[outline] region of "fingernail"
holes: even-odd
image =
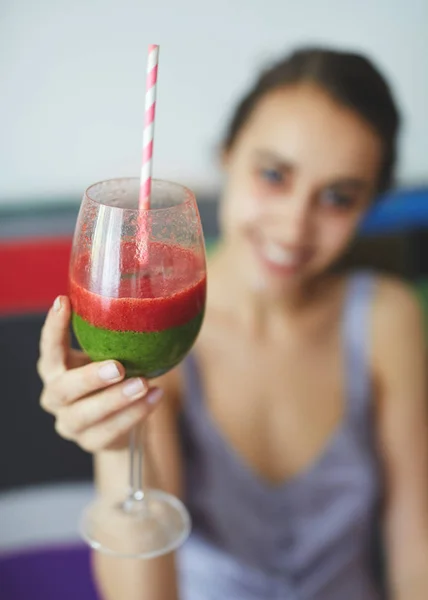
[[[99,377],[104,380],[114,380],[120,377],[120,372],[118,368],[114,362],[111,361],[106,363],[99,367],[98,372]]]
[[[140,378],[134,378],[126,382],[123,387],[123,393],[130,398],[136,398],[142,396],[146,390],[146,386]]]
[[[53,304],[53,309],[55,312],[59,312],[61,308],[61,299],[59,295],[55,300]]]
[[[161,398],[163,394],[163,390],[160,388],[154,388],[148,393],[147,397],[146,402],[151,405],[156,404]]]

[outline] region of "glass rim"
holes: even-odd
[[[116,209],[122,211],[141,213],[149,212],[168,211],[177,209],[191,203],[197,204],[195,194],[191,189],[184,185],[170,180],[157,178],[152,178],[152,183],[161,183],[178,188],[182,191],[184,191],[184,197],[182,201],[174,205],[162,207],[156,207],[142,208],[139,206],[135,208],[123,207],[115,205],[106,204],[98,199],[94,198],[90,195],[90,191],[97,186],[110,182],[127,182],[134,181],[140,183],[140,179],[135,176],[125,176],[121,177],[115,177],[97,181],[86,188],[84,194],[84,198],[100,206],[104,206],[110,209]]]

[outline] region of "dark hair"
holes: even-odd
[[[241,130],[246,123],[260,99],[270,91],[290,85],[307,82],[316,84],[338,102],[353,109],[374,128],[383,143],[384,155],[377,189],[382,192],[391,186],[396,159],[397,136],[400,122],[400,116],[389,86],[383,77],[370,60],[360,55],[352,53],[320,48],[303,48],[282,59],[260,75],[254,86],[238,105],[232,118],[224,140],[224,148],[227,150],[231,148]]]

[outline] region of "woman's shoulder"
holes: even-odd
[[[379,274],[376,278],[376,282],[373,300],[372,322],[374,350],[380,356],[389,354],[392,347],[398,347],[411,349],[423,346],[425,342],[424,338],[425,332],[423,308],[415,288],[409,283],[395,277]]]
[[[347,281],[348,286],[350,282],[366,282],[371,285],[373,292],[372,297],[374,309],[374,315],[381,319],[397,318],[401,320],[413,317],[421,314],[421,304],[415,286],[404,280],[394,276],[367,269],[358,269],[340,275],[335,281]]]
[[[396,343],[404,336],[412,335],[415,331],[424,332],[424,318],[423,307],[415,285],[397,277],[370,270],[355,270],[346,273],[345,278],[348,286],[354,284],[353,290],[355,291],[357,286],[366,288],[364,296],[370,308],[370,328],[374,335],[377,346],[383,346],[390,343]]]
[[[393,326],[394,323],[404,323],[422,318],[422,308],[414,286],[403,280],[392,276],[381,274],[376,274],[376,281],[374,297],[374,314],[376,319],[382,323],[388,323]]]

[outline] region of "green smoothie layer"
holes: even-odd
[[[93,361],[100,361],[114,358],[120,362],[126,369],[127,376],[143,376],[147,378],[157,377],[165,373],[178,364],[191,348],[199,332],[203,318],[203,310],[198,315],[183,325],[155,332],[114,331],[94,326],[74,313],[72,319],[73,329],[80,344]]]

